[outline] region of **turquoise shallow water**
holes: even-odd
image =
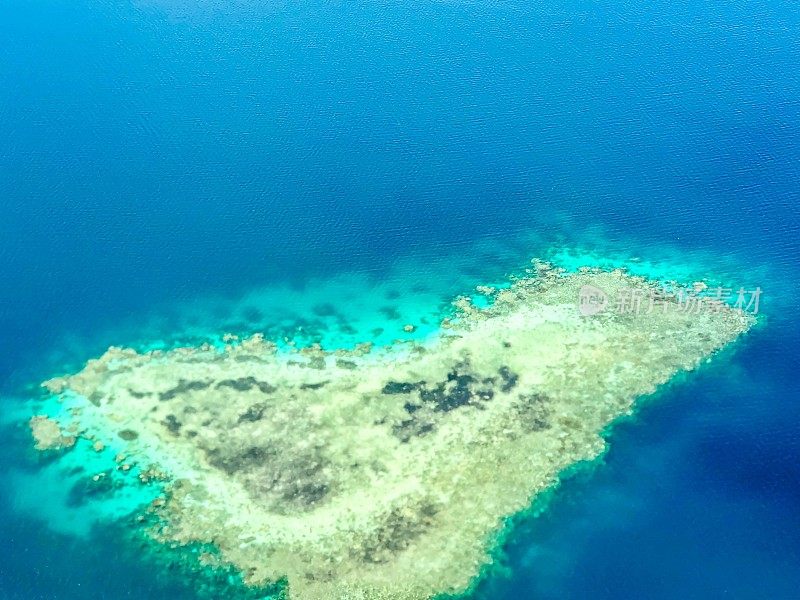
[[[423,336],[452,297],[482,283],[497,283],[553,248],[581,248],[588,256],[555,256],[576,264],[614,256],[647,273],[710,274],[730,284],[763,287],[764,324],[729,354],[657,396],[610,432],[611,447],[601,461],[576,469],[535,513],[516,519],[495,564],[474,593],[475,598],[792,598],[800,585],[798,394],[796,375],[800,328],[796,313],[800,172],[800,49],[796,43],[800,16],[788,2],[737,2],[719,6],[689,2],[610,3],[326,2],[274,3],[48,1],[34,4],[11,0],[3,5],[0,32],[0,323],[4,452],[0,454],[0,598],[181,598],[248,597],[229,574],[194,573],[180,566],[180,553],[143,548],[128,520],[109,522],[134,502],[123,488],[90,495],[77,483],[96,469],[76,453],[63,462],[37,458],[21,423],[39,380],[75,367],[113,343],[147,346],[193,343],[229,330],[344,344],[368,337],[384,343],[403,336],[402,325],[412,321]]]

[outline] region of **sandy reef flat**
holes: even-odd
[[[580,290],[590,284],[612,299],[637,289],[645,298],[661,285],[617,270],[564,273],[540,263],[537,268],[504,289],[482,288],[490,302],[479,308],[467,297],[459,298],[438,333],[423,340],[375,348],[367,342],[352,349],[329,351],[318,346],[284,350],[259,335],[243,340],[227,339],[224,347],[204,346],[143,353],[114,346],[74,375],[51,379],[43,385],[70,406],[53,424],[38,417],[30,423],[42,449],[72,443],[72,435],[119,447],[139,465],[154,465],[169,478],[167,499],[157,507],[159,522],[151,535],[167,543],[209,542],[219,549],[220,558],[240,570],[247,584],[260,585],[285,579],[290,599],[420,599],[467,590],[486,562],[506,518],[530,506],[532,499],[555,482],[561,470],[603,452],[602,432],[613,419],[630,412],[636,398],[650,393],[680,371],[693,369],[754,324],[752,315],[724,306],[711,310],[684,310],[674,296],[650,310],[618,311],[613,306],[593,316],[582,315],[577,306]]]

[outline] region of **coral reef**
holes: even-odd
[[[576,303],[587,284],[613,298],[632,289],[645,294],[660,289],[658,284],[617,271],[566,273],[540,263],[538,273],[515,279],[508,288],[481,287],[489,305],[479,308],[462,296],[436,336],[375,349],[368,341],[351,350],[329,352],[318,346],[282,351],[259,335],[242,341],[228,336],[223,350],[209,346],[142,353],[115,347],[74,375],[56,378],[44,384],[52,393],[86,399],[70,415],[81,436],[124,447],[128,460],[149,466],[140,478],[168,479],[169,494],[153,508],[160,518],[151,535],[170,544],[210,543],[218,549],[220,560],[239,569],[248,583],[258,585],[286,579],[290,599],[418,599],[465,590],[489,558],[492,542],[505,518],[529,506],[532,498],[554,483],[564,467],[599,455],[605,443],[600,434],[612,420],[630,411],[636,398],[652,392],[680,370],[690,370],[751,326],[752,316],[727,308],[690,314],[672,297],[670,310],[581,314]],[[66,444],[60,428],[40,416],[30,421],[39,448]]]
[[[33,416],[29,421],[29,426],[35,442],[35,448],[39,450],[59,450],[71,447],[75,444],[76,439],[75,436],[65,434],[58,422],[46,416]]]

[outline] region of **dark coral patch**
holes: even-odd
[[[314,314],[320,317],[330,317],[334,316],[338,314],[335,306],[329,303],[322,303],[324,304],[319,304],[312,307],[312,310]]]
[[[255,422],[261,420],[266,410],[266,405],[263,403],[256,403],[248,408],[245,412],[240,415],[238,421],[239,423],[246,422]]]
[[[384,386],[381,393],[388,394],[409,394],[418,388],[420,384],[416,383],[389,381]]]
[[[228,379],[218,382],[216,388],[229,387],[237,391],[248,391],[255,387],[257,387],[263,394],[270,394],[276,391],[277,388],[264,381],[259,381],[254,377],[251,376],[234,379]]]
[[[69,491],[66,502],[68,506],[74,507],[81,506],[90,501],[109,496],[115,491],[123,487],[123,482],[111,476],[109,472],[104,472],[92,478],[83,478],[72,486]]]
[[[213,466],[229,475],[239,472],[248,470],[256,466],[260,465],[274,457],[274,452],[262,447],[248,447],[238,452],[224,448],[214,448],[206,451],[206,456],[209,463]]]
[[[392,432],[401,442],[406,443],[410,441],[413,437],[421,437],[435,430],[435,425],[430,422],[415,418],[410,418],[402,421],[396,424],[392,427]]]
[[[524,426],[526,430],[531,432],[544,430],[551,428],[550,417],[552,411],[550,405],[550,398],[543,394],[534,393],[528,394],[520,395],[518,401],[514,404],[514,408],[516,419]]]
[[[384,306],[378,310],[389,320],[397,321],[401,319],[401,316],[398,310],[394,307],[388,306]]]
[[[502,366],[498,372],[503,382],[501,386],[501,392],[508,392],[512,390],[517,385],[519,377],[516,373],[511,372],[506,366]]]
[[[405,550],[433,525],[438,509],[432,502],[425,500],[418,507],[394,508],[384,517],[382,522],[378,527],[360,547],[352,551],[354,556],[366,563],[378,564],[388,562],[395,555]]]
[[[475,385],[476,381],[472,375],[461,373],[456,369],[447,374],[447,379],[432,388],[424,388],[420,390],[420,398],[423,402],[431,404],[435,412],[448,412],[471,403],[473,399],[487,400],[492,398],[494,393],[490,387],[479,387]]]
[[[178,421],[175,415],[169,414],[162,423],[173,435],[179,435],[182,423]]]
[[[245,307],[241,312],[242,317],[247,321],[252,324],[257,324],[262,323],[265,319],[264,314],[261,310],[256,307]]]
[[[310,383],[305,383],[301,384],[300,388],[306,390],[316,390],[320,389],[329,383],[329,381],[324,381],[320,382]]]
[[[193,391],[201,391],[206,389],[211,386],[212,382],[210,381],[188,381],[184,379],[180,379],[177,385],[167,391],[159,393],[159,400],[164,401],[172,400],[179,395]]]
[[[318,452],[311,451],[296,455],[270,445],[260,446],[251,445],[237,448],[227,445],[204,449],[209,464],[229,475],[235,475],[242,483],[252,497],[258,501],[268,503],[275,512],[287,514],[294,510],[306,510],[311,509],[327,497],[333,487],[325,469],[326,461]]]

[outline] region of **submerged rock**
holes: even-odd
[[[35,447],[39,450],[60,450],[71,447],[75,444],[76,440],[75,436],[65,434],[57,421],[46,416],[34,416],[29,421],[29,426],[33,437],[35,441]]]

